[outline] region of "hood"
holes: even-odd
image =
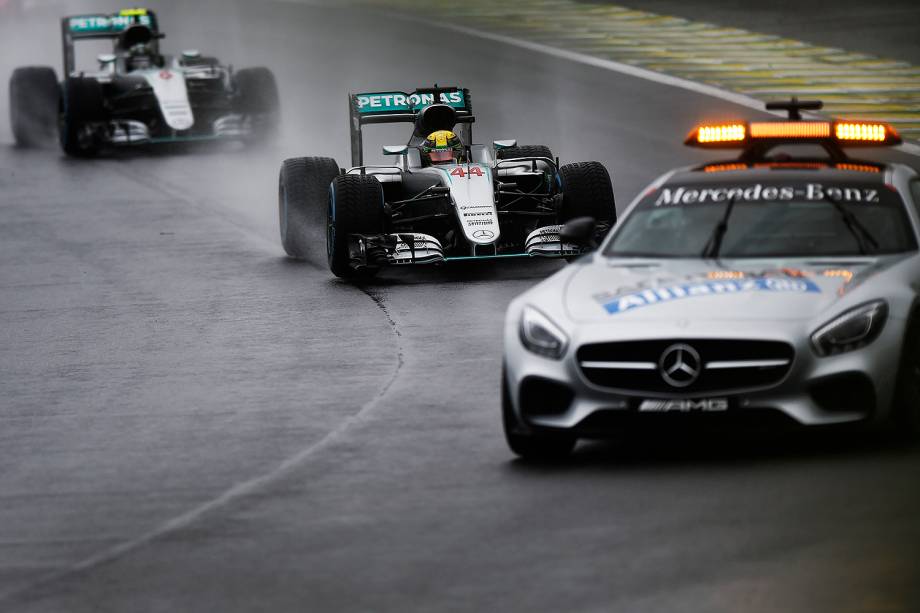
[[[856,258],[845,260],[723,260],[719,261],[610,259],[596,256],[592,263],[581,266],[570,276],[565,288],[564,302],[568,316],[579,323],[625,321],[673,321],[682,319],[763,320],[802,320],[814,317],[893,263],[892,258]]]

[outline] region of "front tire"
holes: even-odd
[[[512,452],[526,460],[538,462],[554,462],[562,460],[570,455],[577,441],[576,437],[567,434],[557,433],[523,433],[518,431],[518,420],[513,410],[506,370],[503,366],[502,373],[502,407],[503,427],[506,441]]]
[[[325,157],[304,157],[287,159],[283,162],[279,175],[279,223],[282,246],[289,256],[300,259],[307,258],[311,253],[322,254],[321,248],[317,249],[316,245],[321,245],[323,228],[326,222],[325,215],[331,181],[339,174],[339,167],[334,159]]]
[[[99,146],[91,124],[105,120],[104,100],[101,84],[93,78],[68,77],[64,83],[61,99],[59,134],[62,148],[67,155],[74,157],[91,157],[97,153]]]
[[[9,83],[9,109],[11,126],[16,145],[23,148],[43,146],[53,142],[57,123],[61,92],[54,70],[50,67],[30,66],[15,69]]]
[[[904,339],[896,383],[895,393],[891,409],[892,425],[895,435],[899,438],[915,441],[920,439],[920,315],[915,314],[910,321]]]
[[[560,223],[563,224],[572,219],[580,217],[593,217],[597,223],[600,233],[597,240],[601,240],[615,223],[617,218],[615,202],[610,176],[606,168],[598,162],[581,162],[561,166],[559,170],[559,184],[564,198],[560,212]]]
[[[379,269],[366,267],[357,269],[351,265],[349,249],[349,238],[350,234],[377,235],[385,233],[384,198],[382,186],[375,177],[368,175],[340,175],[333,180],[329,192],[329,200],[327,216],[327,253],[330,270],[339,278],[349,278],[374,275]]]

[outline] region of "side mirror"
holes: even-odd
[[[514,139],[508,139],[506,140],[499,140],[493,141],[493,147],[497,150],[505,149],[508,148],[513,147],[517,145],[517,141]]]
[[[103,67],[116,61],[117,57],[115,54],[100,54],[97,56],[97,60],[102,67]]]
[[[401,155],[406,155],[408,152],[408,145],[397,145],[395,146],[383,146],[382,150],[383,154],[388,156]]]
[[[580,217],[568,221],[562,228],[560,232],[560,240],[564,243],[568,243],[576,245],[586,251],[593,251],[597,246],[595,239],[595,233],[597,226],[596,220],[591,217]]]
[[[187,60],[198,59],[202,56],[199,50],[191,49],[182,51],[182,57]]]

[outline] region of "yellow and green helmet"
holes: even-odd
[[[463,149],[463,145],[459,137],[453,132],[449,130],[438,130],[428,135],[421,147],[422,152],[425,153],[433,164],[449,163],[459,159]]]

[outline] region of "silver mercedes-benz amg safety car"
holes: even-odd
[[[514,453],[535,459],[568,455],[578,438],[602,437],[643,425],[711,423],[783,423],[794,426],[857,423],[885,425],[915,434],[920,428],[920,260],[920,177],[908,166],[852,160],[843,148],[899,144],[901,139],[889,125],[863,122],[802,120],[800,110],[820,108],[819,101],[768,104],[768,109],[787,108],[790,119],[697,127],[686,140],[690,146],[743,149],[739,159],[674,170],[660,177],[632,202],[601,246],[514,300],[507,311],[504,335],[503,420],[507,440]],[[564,226],[563,241],[588,242],[591,219],[579,219]]]

